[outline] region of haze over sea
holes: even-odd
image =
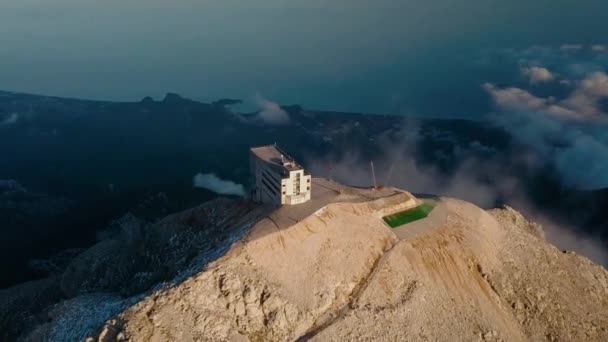
[[[105,1],[79,0],[1,0],[0,8],[0,89],[50,95],[109,100],[137,100],[147,95],[161,98],[168,90],[202,101],[226,97],[251,99],[258,93],[283,104],[298,103],[310,108],[439,117],[478,117],[491,111],[491,100],[480,86],[484,83],[510,84],[518,80],[520,57],[492,59],[499,50],[523,51],[535,46],[559,48],[566,44],[601,45],[608,30],[608,2],[591,0],[571,1],[567,0],[513,1],[483,0],[464,1],[443,0],[428,2],[385,0],[290,1],[268,0],[239,1],[229,0],[168,2],[156,0]]]
[[[140,204],[161,202],[162,209],[147,210],[159,215],[209,200],[211,193],[238,194],[246,193],[248,169],[243,163],[249,145],[276,142],[291,146],[294,154],[303,153],[302,147],[310,147],[307,165],[317,166],[320,176],[330,163],[345,171],[344,184],[356,184],[355,169],[367,180],[368,151],[377,148],[376,163],[388,169],[398,160],[395,176],[405,189],[464,197],[483,207],[503,203],[521,207],[548,207],[560,213],[578,194],[599,207],[608,185],[608,23],[608,2],[597,0],[477,0],[463,1],[363,0],[307,1],[283,0],[183,0],[176,2],[156,0],[0,0],[0,92],[0,112],[0,196],[0,211],[13,218],[11,233],[16,240],[5,239],[1,250],[15,260],[9,283],[32,277],[18,275],[32,257],[46,257],[57,249],[91,244],[97,231]],[[603,216],[591,213],[581,219],[575,212],[571,230],[603,231]],[[137,102],[132,104],[93,103],[23,96],[17,92],[83,99]],[[353,116],[333,122],[331,111],[394,114],[390,122],[377,116]],[[183,98],[210,103],[225,98],[246,100],[242,107],[193,104]],[[469,118],[473,121],[413,120],[409,118]],[[23,216],[14,209],[14,198],[21,199]],[[394,135],[394,142],[383,144],[381,138]],[[62,217],[49,226],[48,217]],[[21,218],[33,221],[27,230]],[[72,233],[55,234],[60,229],[69,229]],[[311,119],[313,110],[325,111]],[[140,102],[147,95],[157,100]],[[50,242],[42,232],[58,239]],[[237,116],[239,109],[252,115]]]

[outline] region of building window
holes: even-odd
[[[309,187],[308,185],[307,190],[310,190],[310,186]]]
[[[295,178],[293,185],[294,189],[294,193],[295,195],[299,195],[300,191],[300,174],[298,173],[296,173]]]
[[[282,194],[285,195],[286,193],[286,191],[283,191]]]
[[[311,181],[310,177],[308,180],[307,178],[307,182],[310,183]]]

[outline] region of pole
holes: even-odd
[[[373,181],[374,187],[375,190],[377,187],[376,179],[375,174],[374,166],[373,161],[370,161],[371,168]]]

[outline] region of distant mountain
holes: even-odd
[[[288,120],[279,125],[263,120],[262,111],[239,113],[230,108],[239,101],[226,99],[206,104],[169,93],[161,102],[148,97],[138,102],[94,101],[0,92],[0,181],[0,245],[0,288],[0,325],[1,339],[12,338],[41,324],[41,317],[60,317],[62,312],[79,312],[84,323],[93,318],[98,326],[137,300],[139,295],[182,274],[219,257],[233,240],[247,233],[246,225],[233,225],[249,205],[237,198],[219,199],[217,193],[193,185],[193,176],[204,172],[247,187],[249,183],[249,146],[278,143],[316,176],[327,177],[361,187],[372,185],[370,162],[374,162],[378,183],[398,186],[413,192],[443,194],[464,198],[487,209],[507,203],[532,210],[575,229],[575,233],[608,245],[608,190],[582,191],[566,187],[551,164],[537,164],[533,149],[517,144],[507,132],[484,121],[428,119],[312,110],[296,105],[268,109],[286,113]],[[514,271],[503,264],[490,274],[482,263],[483,274],[493,277],[505,292],[498,294],[517,310],[502,314],[535,319],[533,305],[557,305],[562,303],[526,302],[520,292],[512,303],[503,297],[512,284],[499,279],[502,270]],[[592,267],[569,254],[560,255],[543,243],[527,246],[544,252],[538,256],[527,249],[520,255],[532,258],[556,257],[567,270]],[[522,328],[527,337],[542,332],[564,336],[569,332],[554,327],[564,320],[551,316],[556,321],[541,321]],[[480,331],[486,340],[513,333]],[[521,222],[520,216],[506,212],[497,216]],[[541,275],[556,270],[535,264]],[[330,329],[325,336],[349,339]],[[522,281],[541,281],[527,272]],[[164,217],[194,207],[200,208],[174,216]],[[307,333],[316,325],[304,320]],[[374,309],[391,306],[370,304]],[[502,227],[514,228],[499,219]],[[222,212],[226,221],[216,220]],[[252,216],[266,208],[252,210]],[[578,294],[578,284],[571,289]]]
[[[430,119],[311,110],[295,104],[281,107],[288,117],[288,123],[276,125],[260,119],[260,112],[239,113],[230,108],[239,100],[226,99],[205,103],[184,98],[177,94],[167,94],[163,100],[148,98],[134,102],[93,101],[4,92],[0,92],[0,179],[13,179],[30,191],[51,198],[60,198],[72,204],[59,219],[31,225],[1,227],[8,238],[0,241],[0,267],[13,271],[3,272],[0,286],[4,287],[37,277],[24,271],[31,259],[54,255],[64,249],[89,247],[97,241],[97,234],[115,220],[130,212],[148,221],[188,208],[217,197],[212,191],[193,187],[193,177],[199,173],[212,173],[223,179],[247,186],[249,182],[248,150],[250,146],[278,143],[317,176],[328,176],[350,184],[365,186],[372,183],[369,168],[370,160],[375,163],[379,180],[420,192],[457,195],[484,207],[512,203],[514,192],[558,221],[565,220],[608,242],[607,214],[600,195],[577,200],[579,192],[566,188],[550,165],[533,165],[529,147],[516,144],[505,130],[482,121]],[[62,239],[48,239],[60,232]]]

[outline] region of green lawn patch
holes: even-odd
[[[427,217],[430,212],[432,211],[436,204],[432,202],[424,202],[424,203],[414,208],[409,209],[389,215],[383,217],[383,219],[391,228],[395,228]]]

